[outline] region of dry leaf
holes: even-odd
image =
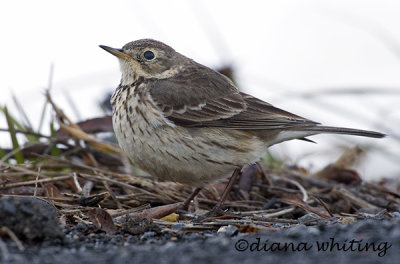
[[[328,165],[321,170],[311,175],[311,177],[319,179],[327,179],[346,184],[357,183],[361,183],[361,178],[358,173],[354,170],[350,169],[350,167],[355,165],[361,159],[363,152],[358,146],[356,146],[350,149],[349,149],[342,154],[337,161],[333,163]]]
[[[172,213],[166,216],[161,218],[161,220],[167,221],[170,222],[177,222],[179,218],[179,215],[175,213]]]
[[[45,190],[46,196],[49,197],[60,198],[64,197],[60,192],[56,186],[53,184],[49,183],[42,186]]]
[[[97,229],[105,231],[108,234],[114,234],[116,231],[112,218],[106,211],[100,208],[94,208],[88,211],[89,218],[96,227]]]

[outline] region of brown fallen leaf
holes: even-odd
[[[134,217],[140,219],[159,219],[168,215],[176,211],[181,204],[182,203],[173,203],[175,204],[170,204],[156,207],[143,210],[143,211],[136,213],[129,214],[130,217]]]
[[[361,178],[357,172],[355,170],[338,168],[333,164],[330,164],[323,169],[318,177],[318,178],[322,177],[326,179],[335,181],[336,182],[347,184],[355,183],[359,183],[361,182]]]
[[[47,197],[60,198],[64,197],[60,192],[57,187],[53,184],[49,183],[45,184],[44,183],[43,187],[45,191],[45,194]]]
[[[100,208],[93,208],[88,211],[88,215],[91,222],[95,225],[97,229],[105,231],[108,234],[114,234],[116,231],[116,229],[111,216],[104,210]]]
[[[361,178],[358,173],[354,170],[350,169],[350,167],[355,165],[361,158],[364,153],[362,149],[357,146],[347,150],[341,155],[337,161],[333,163],[328,165],[321,170],[311,175],[311,177],[319,179],[327,179],[346,184],[357,183],[361,183]]]

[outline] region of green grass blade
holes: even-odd
[[[9,114],[6,106],[2,109],[5,115],[9,130],[10,138],[11,136],[12,145],[14,150],[20,148],[16,134],[15,127],[14,128],[15,123]],[[18,164],[24,163],[24,159],[23,155],[21,151],[17,151],[14,155],[15,158]]]
[[[56,143],[54,143],[53,145],[52,143],[51,150],[51,155],[54,156],[60,156],[60,152],[56,145]],[[56,131],[54,127],[54,123],[53,120],[50,124],[51,137],[55,139]]]
[[[3,150],[3,149],[0,148],[0,161],[6,154]]]

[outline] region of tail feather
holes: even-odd
[[[337,134],[342,134],[359,136],[377,138],[381,138],[387,136],[384,134],[379,132],[364,130],[348,128],[339,127],[321,126],[308,126],[310,127],[304,126],[306,127],[298,127],[291,129],[282,130],[276,137],[268,142],[270,146],[282,142],[295,139],[308,140],[306,137],[318,134],[326,133]]]
[[[377,138],[382,138],[386,136],[385,134],[379,132],[364,130],[348,128],[339,127],[321,126],[315,126],[311,127],[308,127],[303,130],[306,131],[320,133],[345,134],[359,136]]]

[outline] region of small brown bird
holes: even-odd
[[[320,133],[344,134],[380,138],[385,135],[377,132],[346,128],[322,126],[315,122],[280,109],[250,95],[240,92],[230,80],[221,74],[182,55],[164,43],[150,39],[143,39],[128,43],[121,49],[99,46],[118,58],[121,66],[122,76],[120,84],[115,91],[111,99],[113,111],[113,127],[120,146],[134,164],[159,179],[179,182],[198,187],[202,187],[218,180],[230,176],[234,170],[237,174],[244,165],[256,162],[264,155],[269,146],[292,139],[300,139]]]

